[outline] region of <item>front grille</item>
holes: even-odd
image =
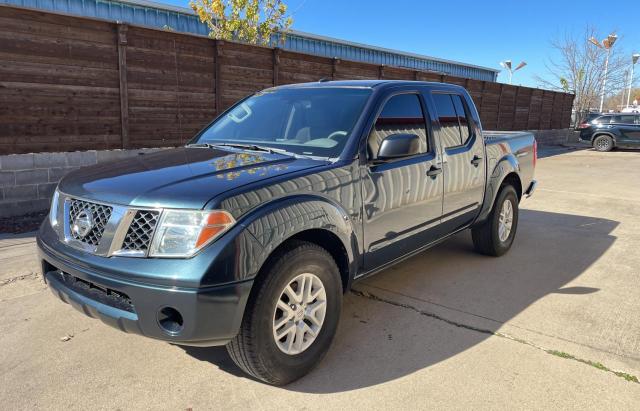
[[[69,227],[72,238],[91,245],[97,246],[101,239],[106,225],[112,213],[112,207],[104,205],[76,199],[71,199],[69,206]],[[83,236],[75,231],[73,228],[77,216],[84,211],[91,214],[93,224],[92,225],[90,230]]]
[[[155,228],[159,218],[160,212],[151,210],[138,210],[135,215],[129,227],[122,245],[122,250],[131,251],[144,251],[148,250]]]

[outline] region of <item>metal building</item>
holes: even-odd
[[[351,42],[297,31],[294,30],[287,34],[283,49],[333,58],[404,67],[437,72],[456,76],[495,82],[499,71],[495,69],[416,54]],[[202,35],[208,35],[208,27],[201,22],[191,9],[157,3],[143,0],[0,0],[0,4],[4,4],[115,21],[157,28],[169,27],[176,31]],[[273,41],[277,45],[277,38]]]

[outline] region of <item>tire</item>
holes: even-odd
[[[247,305],[239,334],[227,346],[227,351],[235,363],[245,372],[259,380],[272,385],[284,385],[296,380],[310,372],[326,354],[335,335],[339,320],[342,304],[342,284],[338,267],[330,254],[322,248],[312,243],[297,241],[291,244],[272,259],[254,285],[254,289]],[[297,305],[292,304],[285,289],[288,285],[298,290],[301,282],[311,281],[310,295],[319,292],[318,280],[324,288],[324,293],[315,298],[315,303],[301,303],[291,312],[296,314],[278,331],[294,327],[293,333],[301,327],[307,331],[300,340],[297,335],[286,334],[283,340],[277,341],[274,329],[277,321],[290,319],[277,303],[283,299],[288,300],[285,306]],[[317,326],[305,316],[300,320],[300,311],[310,307],[321,308],[321,298],[325,298],[325,311],[322,324],[317,331],[315,338],[309,343],[312,337],[310,329]],[[310,344],[305,348],[298,346],[297,341]],[[291,352],[287,353],[282,350],[290,348]],[[317,309],[314,315],[319,317]]]
[[[608,152],[612,150],[614,146],[614,143],[612,138],[606,135],[601,135],[596,137],[593,141],[593,146],[596,151],[603,152]]]
[[[482,254],[490,256],[500,256],[506,253],[510,248],[514,240],[517,229],[519,212],[518,207],[518,199],[517,194],[513,186],[509,185],[503,186],[494,203],[493,208],[488,218],[481,224],[472,228],[472,237],[475,250]],[[511,226],[507,236],[501,239],[500,222],[501,213],[506,202],[510,202],[512,213]]]

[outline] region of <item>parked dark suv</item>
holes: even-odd
[[[614,114],[603,114],[588,122],[581,123],[578,127],[580,131],[580,141],[589,143],[598,151],[605,152],[617,147],[624,148],[640,148],[640,115],[633,113],[616,113]]]

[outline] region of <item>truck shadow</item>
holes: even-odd
[[[389,269],[354,285],[356,292],[346,295],[339,330],[330,352],[312,373],[284,389],[313,393],[329,393],[355,390],[391,381],[424,369],[453,357],[484,341],[502,326],[540,299],[551,294],[558,294],[557,298],[577,299],[600,290],[592,287],[574,287],[566,285],[581,275],[609,249],[616,239],[611,233],[619,223],[611,220],[574,215],[525,210],[521,210],[518,235],[511,251],[499,259],[474,254],[468,232],[461,233],[442,244]],[[239,376],[243,375],[230,360],[223,347],[209,349],[184,347],[187,353],[197,359],[213,363],[222,370]],[[455,326],[457,322],[486,330],[481,332]],[[447,322],[417,313],[415,309],[444,318]],[[386,302],[376,300],[374,296],[382,297]]]
[[[538,152],[538,158],[541,159],[569,153],[579,151],[593,150],[591,147],[585,144],[585,147],[575,147],[553,146],[545,146],[539,147]]]

